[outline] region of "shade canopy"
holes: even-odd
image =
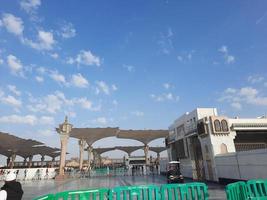
[[[149,150],[155,152],[156,153],[160,153],[166,150],[166,147],[149,147]]]
[[[76,138],[78,139],[82,139],[86,140],[87,144],[90,146],[95,142],[100,139],[108,137],[112,137],[116,136],[119,130],[116,126],[115,128],[108,127],[106,128],[73,128],[70,133],[70,137]]]
[[[115,147],[111,147],[113,148],[95,148],[94,151],[98,154],[100,155],[106,152],[110,151],[115,150]]]
[[[142,146],[116,146],[115,149],[123,151],[127,153],[127,154],[131,154],[133,152],[137,150],[145,148]]]
[[[24,158],[38,154],[46,156],[45,155],[52,157],[55,157],[59,155],[58,151],[61,150],[57,148],[53,148],[46,146],[41,142],[35,140],[29,139],[23,139],[8,133],[0,132],[0,154],[4,155],[8,157],[12,156],[14,154],[18,155]]]
[[[131,139],[133,139],[141,142],[146,145],[150,142],[156,139],[160,138],[164,138],[168,136],[168,130],[120,130],[117,135],[118,138]]]

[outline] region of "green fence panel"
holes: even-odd
[[[204,183],[196,182],[192,182],[194,183],[188,183],[186,184],[187,190],[187,199],[194,200],[208,200],[208,188],[206,184]]]
[[[79,190],[68,191],[62,192],[55,194],[55,199],[53,200],[108,200],[108,197],[109,189],[105,188],[101,188],[99,189]]]
[[[33,200],[54,200],[54,195],[52,194],[46,194],[48,195],[44,195],[39,197],[34,198]]]
[[[147,185],[145,186],[128,186],[116,187],[111,190],[110,191],[109,196],[109,200],[160,200],[159,189],[157,186],[153,185]]]
[[[162,185],[160,190],[161,196],[161,200],[186,200],[187,194],[187,188],[186,184],[164,184],[166,185]]]
[[[246,183],[242,181],[237,181],[239,182],[232,183],[227,185],[226,188],[227,200],[244,200],[248,199],[248,194],[247,187]]]
[[[263,180],[259,179],[257,180],[249,180],[247,183],[248,190],[250,197],[266,197],[267,200],[267,180]]]

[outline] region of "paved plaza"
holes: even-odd
[[[34,197],[49,193],[56,193],[61,191],[81,189],[103,187],[107,187],[111,188],[116,186],[135,185],[142,185],[153,184],[158,185],[165,184],[166,180],[164,176],[119,176],[115,177],[97,177],[77,179],[70,179],[62,181],[49,180],[33,181],[21,181],[24,192],[23,200],[29,200]],[[224,190],[224,186],[212,183],[208,183],[210,199],[219,200],[225,200],[226,198]],[[186,182],[190,182],[190,180],[186,180]],[[3,183],[1,181],[1,186]]]

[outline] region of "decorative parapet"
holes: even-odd
[[[256,129],[263,130],[267,130],[267,123],[233,123],[231,127],[231,130],[245,130],[243,129],[249,130],[254,129],[252,130]]]

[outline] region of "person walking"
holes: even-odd
[[[21,200],[23,195],[23,191],[20,182],[17,182],[16,179],[16,174],[15,174],[11,172],[6,176],[5,183],[1,189],[1,190],[5,190],[7,194],[7,196],[6,200]]]

